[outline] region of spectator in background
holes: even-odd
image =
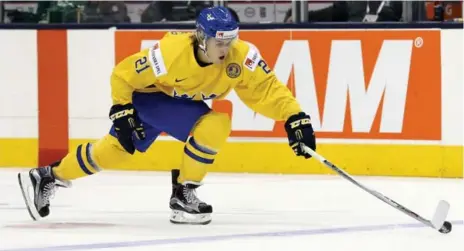
[[[23,12],[16,10],[9,12],[8,15],[9,19],[13,22],[34,23],[40,22],[51,23],[76,23],[80,22],[91,23],[117,23],[130,22],[130,18],[128,16],[127,8],[124,2],[118,1],[39,1],[38,4],[37,13]]]
[[[424,17],[423,19],[431,21],[462,21],[462,9],[463,11],[462,1],[428,1],[423,5],[424,11]]]
[[[128,16],[127,6],[121,1],[100,1],[98,6],[100,14],[104,23],[119,23],[130,22],[130,18]]]
[[[6,12],[8,17],[11,22],[16,23],[39,23],[37,22],[51,23],[76,22],[76,5],[71,1],[39,1],[37,4],[37,9],[36,13],[25,11],[15,10],[11,10]]]
[[[131,21],[128,15],[127,7],[124,2],[116,1],[88,1],[84,6],[83,12],[84,16],[82,21],[88,23],[125,23]]]
[[[239,17],[237,13],[234,9],[233,9],[229,7],[226,8],[231,12],[231,13],[234,18],[237,22],[238,24],[240,21]]]
[[[348,21],[359,22],[387,22],[402,21],[403,1],[348,1],[348,10],[349,16]]]
[[[199,12],[204,8],[212,6],[212,1],[152,1],[148,6],[143,12],[141,16],[141,21],[144,23],[149,23],[165,21],[194,21]]]
[[[332,5],[323,9],[315,10],[308,11],[308,22],[343,22],[348,20],[348,10],[346,1],[334,1]],[[292,16],[292,9],[290,8],[287,12],[284,18],[284,23],[293,23]]]
[[[39,3],[38,1],[37,9],[36,13],[29,12],[25,11],[13,10],[5,11],[5,13],[8,18],[10,22],[15,23],[38,23],[38,22],[46,19],[48,23],[48,9],[53,7],[53,6],[57,4],[52,2],[53,1],[40,1]]]
[[[320,10],[310,11],[308,13],[308,22],[328,22],[332,21],[337,22],[343,22],[347,21],[356,22],[374,22],[397,21],[401,21],[402,15],[403,1],[335,1],[332,6]],[[291,8],[289,9],[283,21],[287,23],[292,22]]]

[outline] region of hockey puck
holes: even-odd
[[[445,221],[443,224],[443,225],[439,230],[440,233],[442,233],[446,234],[450,232],[451,232],[452,228],[452,224],[448,221]]]

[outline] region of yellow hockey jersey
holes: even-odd
[[[240,99],[249,107],[256,112],[277,121],[285,120],[290,116],[301,111],[300,106],[288,88],[276,78],[275,74],[268,67],[255,46],[250,43],[240,40],[235,41],[231,46],[223,63],[200,66],[195,57],[193,45],[192,33],[185,33],[169,32],[152,47],[141,51],[126,58],[116,65],[111,76],[111,83],[113,104],[124,104],[132,102],[132,95],[133,91],[142,92],[162,92],[173,97],[195,100],[222,99],[231,91],[235,90]]]

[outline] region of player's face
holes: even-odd
[[[212,38],[207,40],[208,56],[212,62],[212,63],[219,64],[223,62],[224,62],[225,58],[226,57],[231,46],[235,40],[236,39],[220,40]]]

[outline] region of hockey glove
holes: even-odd
[[[311,124],[310,116],[304,113],[305,112],[300,112],[300,113],[293,115],[286,121],[285,125],[285,129],[287,133],[288,138],[290,147],[292,148],[297,156],[304,156],[306,159],[311,158],[311,155],[303,151],[302,146],[301,148],[301,143],[305,145],[313,150],[316,150],[316,143],[314,131]]]
[[[132,136],[134,135],[140,140],[145,139],[145,134],[142,123],[138,118],[135,110],[133,104],[120,105],[119,104],[111,106],[109,117],[112,121],[116,132],[117,138],[119,142],[126,151],[131,154],[134,154],[135,148]]]

